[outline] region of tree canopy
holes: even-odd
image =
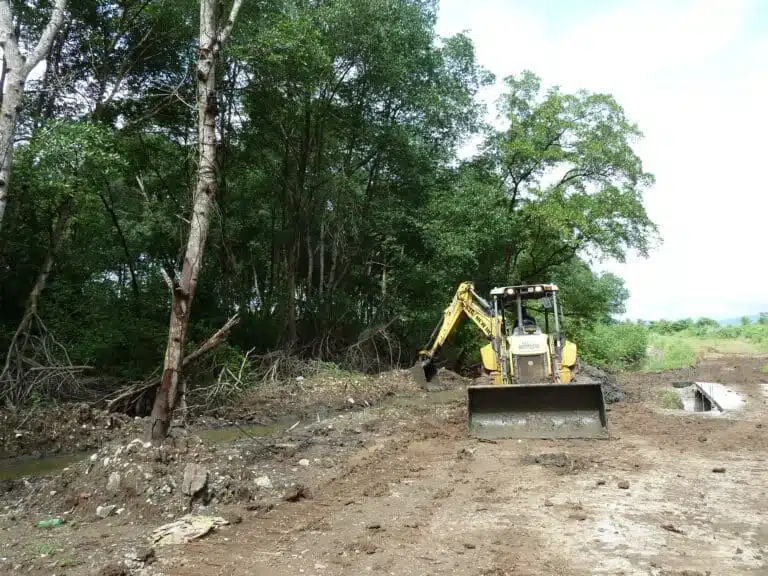
[[[478,91],[496,79],[479,64],[469,36],[438,37],[436,0],[264,0],[244,3],[230,41],[217,57],[216,134],[217,190],[187,347],[192,350],[236,312],[242,319],[216,357],[201,367],[200,378],[216,377],[212,366],[279,349],[296,355],[352,363],[356,369],[374,370],[413,360],[460,282],[473,279],[481,293],[496,285],[548,281],[561,284],[567,325],[578,333],[621,313],[628,295],[621,278],[591,270],[596,259],[622,260],[629,251],[647,254],[658,234],[643,205],[643,192],[654,182],[633,147],[642,134],[611,95],[542,88],[542,80],[529,70],[508,78],[498,111],[502,128],[488,127]],[[189,0],[85,0],[71,4],[65,24],[48,51],[44,76],[27,84],[13,163],[13,185],[0,237],[0,349],[8,350],[52,246],[64,204],[68,209],[37,314],[73,365],[91,367],[99,382],[146,377],[162,363],[171,301],[163,276],[181,269],[197,166],[196,71],[198,4]],[[32,38],[39,36],[49,2],[15,3],[19,28]],[[473,135],[483,140],[473,157],[460,159],[458,150]],[[219,2],[223,14],[232,2]]]

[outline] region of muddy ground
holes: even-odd
[[[40,478],[7,474],[0,487],[0,570],[23,574],[262,575],[573,575],[606,574],[645,575],[768,574],[768,434],[765,426],[768,392],[760,370],[767,359],[730,356],[704,361],[695,371],[622,375],[618,384],[628,398],[609,407],[610,440],[588,441],[505,440],[485,443],[466,437],[465,380],[448,380],[444,391],[423,393],[400,382],[394,394],[382,393],[325,415],[304,410],[297,426],[276,420],[221,430],[177,429],[168,445],[158,450],[133,437],[138,422],[98,423],[121,431],[101,448]],[[723,415],[662,409],[660,398],[676,381],[693,379],[724,383],[745,397],[743,409]],[[220,518],[226,524],[189,543],[164,546],[151,542],[153,530],[190,512]],[[38,529],[39,520],[63,518],[62,526]]]

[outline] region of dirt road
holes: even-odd
[[[764,424],[768,401],[760,370],[765,358],[728,357],[704,362],[693,376],[699,380],[724,382],[745,399],[744,407],[736,413],[718,415],[659,409],[658,394],[689,374],[626,375],[619,382],[631,400],[610,407],[610,441],[515,441],[481,442],[466,438],[463,396],[460,389],[430,398],[412,397],[334,419],[328,426],[341,433],[337,442],[308,442],[284,462],[259,462],[255,474],[284,472],[307,488],[303,497],[271,507],[261,503],[232,504],[228,514],[233,523],[195,542],[157,549],[155,562],[140,569],[141,574],[206,575],[479,575],[711,575],[768,574],[768,433]],[[74,542],[90,551],[88,558],[56,573],[86,574],[89,567],[108,559],[97,553],[100,541],[116,550],[146,534],[148,528],[136,516],[107,528],[98,523],[80,527]]]
[[[332,574],[573,575],[584,574],[768,574],[768,500],[766,496],[768,435],[763,425],[767,399],[759,384],[761,360],[731,358],[707,363],[698,370],[698,379],[726,382],[747,399],[744,411],[729,418],[656,409],[656,393],[680,375],[625,377],[622,387],[636,400],[616,406],[609,413],[613,439],[608,441],[503,441],[493,444],[464,439],[462,405],[438,406],[411,422],[381,420],[381,427],[395,430],[354,455],[340,474],[312,486],[313,498],[258,518],[247,517],[230,531],[190,545],[174,557],[174,575]]]

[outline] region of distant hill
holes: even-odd
[[[720,320],[719,321],[720,324],[725,326],[740,325],[742,317],[738,317],[736,318],[732,318]],[[745,316],[750,320],[750,323],[754,323],[759,320],[760,314],[754,314]]]

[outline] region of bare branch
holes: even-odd
[[[56,0],[50,19],[38,43],[27,58],[23,68],[23,76],[26,77],[31,71],[42,59],[49,50],[55,37],[59,30],[63,22],[65,9],[67,4],[67,0]]]
[[[163,276],[165,282],[171,292],[173,292],[174,288],[174,283],[171,277],[164,267],[160,266],[162,267],[160,269]]]
[[[237,15],[242,5],[243,0],[234,0],[229,16],[225,25],[218,33],[218,37],[217,48],[218,48],[227,43],[231,35],[233,27],[237,17]]]

